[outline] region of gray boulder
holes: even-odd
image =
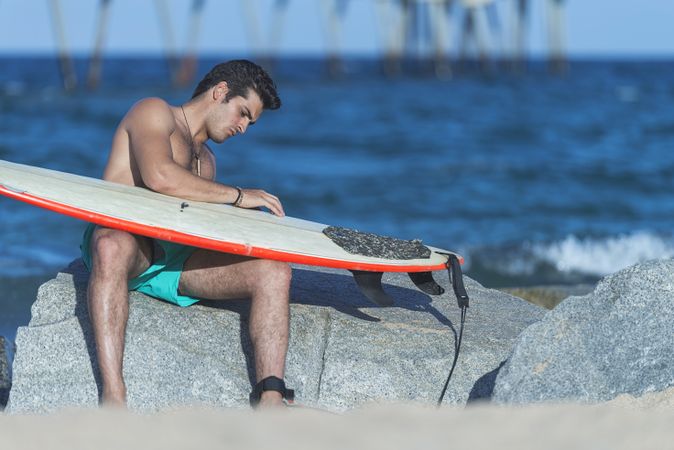
[[[338,412],[373,401],[415,400],[434,404],[439,395],[453,359],[460,314],[453,293],[432,299],[415,288],[405,274],[385,274],[385,288],[396,301],[395,307],[383,308],[369,303],[357,289],[351,275],[343,271],[294,266],[291,296],[291,334],[286,377],[288,386],[296,389],[297,403]],[[200,404],[228,407],[246,407],[254,376],[247,326],[249,305],[247,301],[207,302],[184,309],[135,293],[131,294],[124,364],[130,409],[152,411],[175,405]],[[41,413],[72,406],[96,406],[101,387],[86,304],[87,274],[78,260],[40,288],[29,325],[18,330],[13,383],[7,411],[13,413]],[[508,294],[484,288],[466,277],[466,286],[471,297],[460,358],[445,398],[446,404],[459,404],[491,396],[495,374],[521,330],[543,317],[544,310]],[[448,289],[446,273],[435,276]]]
[[[636,396],[674,386],[674,260],[650,262],[625,269],[603,279],[593,293],[580,297],[569,297],[547,314],[543,320],[527,328],[522,334],[497,378],[493,398],[495,402],[517,404],[547,401],[569,401],[596,402],[609,400],[624,393]]]

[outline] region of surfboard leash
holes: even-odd
[[[453,362],[449,373],[437,402],[437,407],[440,407],[444,399],[445,394],[451,378],[455,369],[457,363],[461,345],[466,315],[466,311],[469,306],[469,298],[463,282],[463,276],[460,263],[455,254],[441,253],[448,256],[448,260],[446,264],[448,272],[449,280],[452,285],[461,313],[460,331],[455,344],[455,352]]]

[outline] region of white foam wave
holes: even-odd
[[[579,238],[572,235],[559,242],[543,245],[535,245],[532,250],[535,256],[552,264],[561,272],[579,272],[602,276],[612,273],[639,262],[654,259],[671,258],[674,254],[674,243],[669,239],[647,232],[635,232],[635,233],[600,239],[590,238]]]

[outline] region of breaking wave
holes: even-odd
[[[549,263],[561,272],[577,272],[600,276],[612,273],[639,262],[655,259],[671,258],[674,254],[674,243],[671,238],[667,238],[647,232],[635,232],[635,233],[604,238],[581,238],[571,235],[560,241],[549,244],[537,244],[532,247],[532,252],[534,256]]]
[[[674,258],[674,238],[649,232],[641,231],[621,235],[601,237],[581,237],[570,235],[561,240],[549,242],[523,242],[493,247],[477,248],[468,251],[466,268],[468,274],[485,285],[490,287],[556,284],[573,284],[594,283],[600,278],[637,263],[655,259]]]

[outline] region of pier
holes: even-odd
[[[349,21],[354,19],[349,14],[355,3],[367,3],[375,20],[362,33],[376,34],[377,50],[383,73],[388,76],[399,75],[412,65],[424,68],[440,79],[450,79],[458,69],[469,67],[482,71],[505,71],[519,73],[526,71],[533,21],[540,21],[546,36],[546,57],[552,73],[563,73],[567,68],[565,45],[565,0],[220,0],[213,2],[205,0],[184,0],[178,8],[167,0],[154,0],[154,14],[161,30],[163,50],[168,64],[171,82],[177,86],[185,86],[193,82],[200,50],[198,45],[203,14],[213,13],[225,3],[231,11],[238,11],[245,28],[246,46],[251,57],[271,68],[283,50],[281,45],[287,25],[290,5],[303,2],[314,11],[322,32],[320,36],[310,36],[321,40],[327,73],[334,77],[343,76],[344,38]],[[64,89],[73,91],[78,84],[67,37],[69,17],[63,15],[60,0],[48,0],[50,15]],[[100,0],[82,7],[98,8],[95,38],[91,48],[86,84],[91,89],[95,89],[100,81],[110,13],[115,7],[115,0]],[[181,43],[175,29],[175,21],[187,21],[187,33]],[[541,14],[532,15],[534,3]]]

